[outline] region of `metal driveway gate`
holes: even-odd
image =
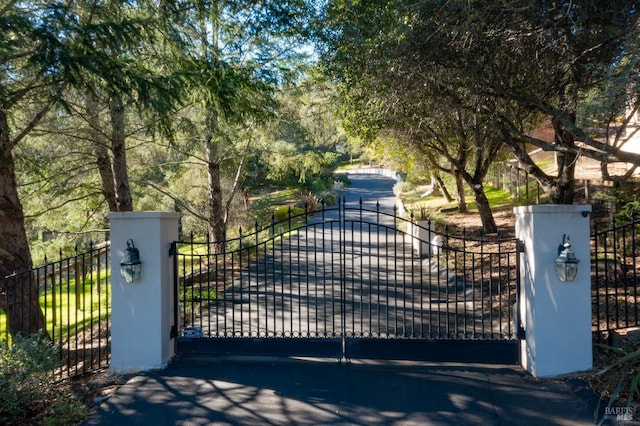
[[[187,241],[174,243],[176,319],[177,352],[182,353],[333,357],[343,360],[353,358],[518,363],[517,333],[513,312],[518,292],[518,245],[516,239],[472,238],[463,234],[455,236],[429,222],[419,222],[380,210],[378,205],[368,208],[361,202],[353,206],[343,201],[332,207],[312,212],[292,209],[285,218],[247,232],[239,230],[238,236],[221,243]]]

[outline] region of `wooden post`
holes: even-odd
[[[584,180],[584,187],[586,203],[590,203],[591,199],[590,182],[590,180]]]

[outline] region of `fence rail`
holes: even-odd
[[[42,330],[56,348],[59,359],[59,366],[54,373],[61,379],[80,375],[109,366],[110,359],[110,244],[107,242],[99,245],[91,245],[86,252],[77,251],[73,256],[23,272],[0,278],[0,340],[11,342],[11,324],[34,322],[27,324],[30,330]],[[25,302],[35,295],[43,315],[35,315],[31,312],[23,312],[31,305]],[[7,309],[11,306],[24,309]]]
[[[592,281],[593,322],[593,330],[599,336],[606,332],[632,327],[640,326],[639,292],[640,264],[640,219],[636,219],[628,223],[621,224],[614,222],[608,228],[594,226],[591,241],[592,265],[591,277]]]

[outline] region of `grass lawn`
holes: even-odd
[[[251,200],[255,213],[256,220],[261,221],[270,220],[272,214],[277,208],[294,204],[297,200],[300,190],[295,188],[288,188],[279,190],[267,189],[263,190],[257,195],[251,198]]]
[[[426,186],[419,186],[406,193],[401,194],[400,197],[403,201],[407,212],[413,211],[415,217],[424,209],[432,218],[437,219],[443,215],[439,212],[443,209],[456,208],[458,204],[454,201],[449,204],[444,197],[439,195],[424,197],[420,196],[430,187]],[[514,201],[509,192],[499,189],[485,183],[484,187],[485,193],[493,210],[508,208],[514,206]],[[467,207],[470,213],[478,210],[471,191],[467,191],[465,194],[467,198]]]
[[[71,279],[66,283],[56,283],[53,289],[49,288],[45,291],[41,291],[39,301],[45,315],[47,331],[52,339],[57,342],[62,341],[91,325],[110,315],[110,296],[108,276],[108,272],[105,272],[98,277],[88,278],[77,287],[75,279]],[[4,312],[0,310],[0,339],[5,339],[7,335],[7,318]]]
[[[5,339],[7,326],[6,319],[6,314],[2,311],[0,309],[0,340],[1,340]]]
[[[492,209],[500,209],[514,206],[513,200],[511,196],[508,192],[501,189],[498,189],[490,185],[484,185],[485,194],[487,198]],[[477,210],[477,207],[475,201],[470,201],[468,204],[468,208],[471,210]]]

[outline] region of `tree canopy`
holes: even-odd
[[[319,39],[325,69],[339,85],[348,120],[362,133],[388,127],[392,110],[397,109],[408,118],[424,117],[431,112],[407,106],[403,99],[431,98],[435,106],[445,98],[463,108],[482,112],[500,132],[499,139],[541,184],[554,203],[572,203],[574,191],[574,171],[577,156],[582,155],[599,160],[605,167],[609,162],[622,161],[640,165],[640,155],[627,152],[595,136],[597,129],[582,127],[578,114],[584,102],[596,93],[605,94],[611,102],[600,104],[601,117],[628,116],[637,111],[639,70],[637,66],[639,2],[622,0],[604,3],[590,1],[544,1],[505,0],[497,2],[435,1],[350,2],[338,0],[329,2]],[[558,153],[558,175],[550,176],[537,167],[523,147],[527,144]],[[530,133],[545,117],[551,120],[555,134],[554,142],[531,138]],[[607,126],[609,122],[596,122],[597,127]],[[430,111],[437,114],[438,106]]]

